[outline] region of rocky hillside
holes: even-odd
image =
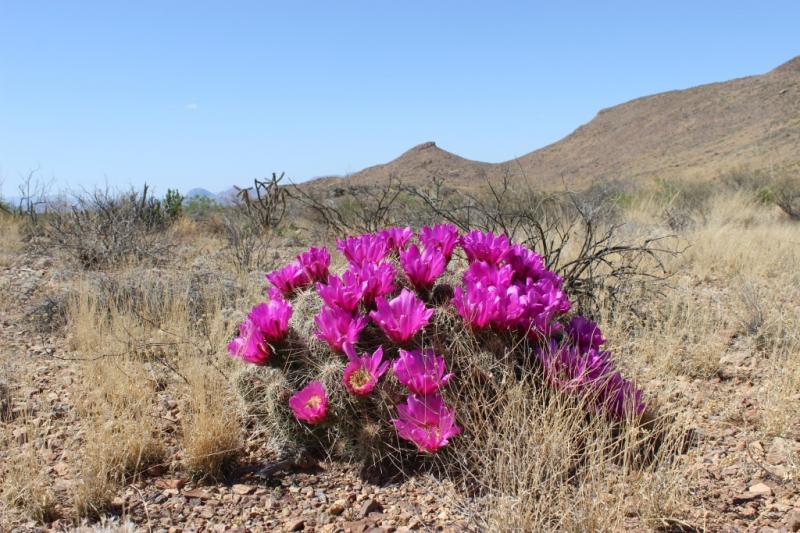
[[[381,182],[395,176],[406,182],[426,181],[434,175],[465,186],[505,175],[520,176],[539,186],[556,187],[563,183],[578,185],[607,180],[629,180],[640,181],[658,177],[665,178],[707,179],[727,170],[741,166],[755,169],[800,170],[800,55],[768,73],[643,97],[599,112],[595,118],[560,141],[510,161],[494,164],[468,160],[441,149],[433,141],[420,144],[388,163],[370,167],[345,178],[353,184]],[[339,179],[325,178],[321,183],[330,183]]]

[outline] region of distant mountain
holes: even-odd
[[[186,192],[184,196],[188,199],[195,197],[199,197],[215,199],[216,198],[215,194],[203,188],[193,188]]]
[[[645,180],[653,178],[711,179],[721,172],[740,166],[752,169],[800,171],[800,55],[768,73],[643,97],[600,111],[596,117],[560,141],[507,162],[493,164],[469,160],[448,152],[429,142],[414,147],[388,163],[373,166],[344,178],[327,177],[315,180],[314,184],[322,186],[339,183],[366,184],[386,182],[392,175],[406,182],[428,182],[431,176],[445,177],[450,184],[470,187],[505,175],[521,177],[538,186],[555,189],[563,184],[577,186],[607,180]]]

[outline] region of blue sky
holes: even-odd
[[[220,189],[280,170],[297,179],[350,172],[391,159],[415,144],[433,139],[443,148],[474,160],[503,161],[556,141],[592,118],[598,110],[646,94],[765,72],[800,53],[800,2],[681,2],[542,2],[398,1],[330,2],[72,1],[0,0],[0,177],[5,195],[15,195],[19,176],[34,168],[58,188],[123,187],[148,181],[163,193],[167,187]]]

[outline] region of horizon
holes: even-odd
[[[303,11],[303,6],[241,2],[226,10],[181,1],[164,5],[150,1],[126,8],[95,2],[55,6],[39,2],[4,2],[0,10],[0,140],[0,196],[16,197],[20,177],[37,168],[40,180],[53,182],[56,190],[153,185],[157,193],[200,188],[216,193],[278,171],[299,183],[315,177],[345,175],[390,160],[426,140],[467,159],[491,162],[507,161],[558,141],[604,109],[647,95],[764,73],[800,54],[794,39],[800,6],[789,2],[726,4],[671,3],[669,11],[635,4],[550,6],[538,9],[512,2],[480,8],[453,2],[405,4],[401,7],[350,2]]]

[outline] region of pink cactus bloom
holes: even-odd
[[[463,275],[463,280],[466,285],[494,286],[503,290],[511,285],[514,274],[513,269],[508,265],[499,266],[482,261],[476,261],[471,263]]]
[[[459,434],[462,430],[455,423],[455,413],[446,407],[440,395],[432,395],[421,397],[410,395],[404,404],[397,405],[398,419],[392,420],[401,438],[413,442],[421,452],[434,453],[448,444],[449,439]]]
[[[381,297],[376,300],[377,310],[371,312],[370,316],[373,320],[392,341],[399,343],[403,343],[409,340],[427,325],[434,311],[425,307],[424,302],[411,291],[403,289],[400,295],[389,301]]]
[[[331,257],[327,249],[324,247],[318,248],[312,246],[309,250],[297,256],[297,260],[311,282],[323,282],[327,281],[329,273],[329,268]]]
[[[443,254],[448,263],[452,256],[453,250],[458,243],[459,239],[459,232],[455,225],[449,224],[439,224],[431,227],[427,226],[422,227],[419,233],[419,240],[426,249],[439,249]]]
[[[570,344],[558,344],[555,340],[551,340],[543,347],[536,350],[537,357],[541,363],[546,380],[557,388],[571,394],[588,396],[595,409],[604,411],[614,418],[620,419],[630,414],[639,415],[644,411],[645,405],[642,399],[642,391],[638,389],[616,369],[609,352],[596,349],[582,350]]]
[[[389,249],[393,251],[400,251],[404,249],[407,243],[414,235],[412,228],[408,227],[390,227],[379,232],[379,235],[383,237],[385,240]]]
[[[479,285],[470,285],[465,288],[457,287],[454,290],[454,295],[451,301],[459,314],[469,326],[480,329],[489,326],[495,319],[498,313],[500,302],[500,296],[495,287]]]
[[[341,278],[336,276],[329,276],[327,284],[317,283],[317,291],[323,301],[330,307],[336,307],[352,313],[356,311],[367,287],[367,282],[361,282],[355,274],[350,271],[345,271]]]
[[[302,389],[296,392],[289,400],[289,405],[297,419],[313,425],[321,423],[326,418],[328,406],[328,398],[324,387],[321,382],[315,380],[310,382]]]
[[[469,262],[480,261],[484,261],[493,264],[497,264],[505,259],[510,250],[510,243],[507,237],[501,234],[496,236],[491,231],[486,233],[476,230],[474,230],[461,237],[460,241]]]
[[[379,346],[371,356],[366,354],[362,356],[358,356],[353,345],[349,342],[344,344],[344,351],[348,357],[349,362],[344,370],[342,383],[351,394],[362,396],[370,394],[380,378],[386,371],[389,365],[389,361],[383,362],[383,347]]]
[[[399,256],[401,265],[409,281],[416,290],[429,290],[434,284],[437,278],[445,271],[447,264],[445,257],[439,249],[435,248],[427,248],[420,254],[418,247],[413,243],[405,251],[401,251]]]
[[[400,348],[398,358],[394,361],[392,369],[395,376],[410,392],[423,396],[436,392],[453,377],[453,373],[445,374],[445,363],[443,357],[436,355],[432,349],[407,351]]]
[[[512,268],[515,274],[518,279],[530,278],[537,279],[546,269],[542,257],[521,244],[514,244],[510,249],[506,257],[506,261]]]
[[[365,234],[358,236],[351,236],[344,239],[337,240],[337,248],[345,257],[351,265],[360,267],[368,263],[377,263],[383,260],[388,254],[390,250],[386,240],[382,235],[376,234]]]
[[[307,287],[311,284],[311,280],[301,265],[297,262],[293,262],[282,268],[272,272],[266,275],[267,280],[275,287],[280,290],[284,296],[289,296],[297,290]]]
[[[644,392],[622,376],[621,372],[614,372],[605,387],[601,405],[612,417],[619,420],[631,416],[639,416],[645,411],[646,406],[642,398]]]
[[[323,306],[320,312],[316,315],[315,320],[318,326],[318,330],[315,335],[320,339],[326,341],[333,350],[341,352],[345,342],[349,342],[353,343],[357,342],[360,333],[366,325],[368,321],[367,317],[363,316],[355,316],[349,312],[338,308]]]
[[[271,353],[271,349],[256,325],[249,318],[239,325],[239,331],[240,335],[231,341],[227,347],[231,357],[238,358],[249,363],[259,365],[265,365],[268,361]]]
[[[606,341],[596,323],[580,315],[576,315],[570,321],[566,327],[566,332],[571,338],[574,344],[579,350],[584,351],[592,349],[598,350]]]
[[[385,296],[395,291],[396,287],[394,282],[396,275],[395,267],[390,263],[366,263],[360,267],[354,266],[350,269],[360,283],[364,284],[362,299],[363,303],[368,306],[372,305],[378,297]]]
[[[274,298],[267,303],[262,303],[255,306],[250,312],[248,316],[249,320],[254,324],[261,333],[267,342],[274,343],[283,340],[288,330],[288,324],[293,312],[292,306],[279,295],[273,294]]]

